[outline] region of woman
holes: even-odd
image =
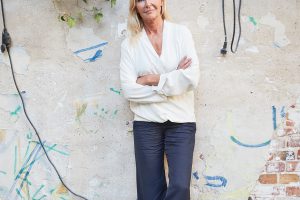
[[[125,98],[130,101],[130,107],[134,114],[133,130],[136,166],[137,200],[190,200],[190,184],[193,154],[195,141],[196,123],[194,111],[194,95],[193,90],[197,87],[199,76],[199,69],[198,60],[191,33],[186,27],[168,21],[166,17],[166,0],[130,0],[128,24],[129,35],[123,42],[121,46],[120,79]],[[169,185],[166,184],[164,166],[164,152],[166,155],[169,168]]]

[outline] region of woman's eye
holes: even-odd
[[[137,0],[135,1],[140,2],[144,1],[146,0]]]

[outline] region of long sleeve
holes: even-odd
[[[121,85],[124,95],[124,97],[130,101],[141,103],[146,103],[163,102],[167,100],[166,96],[162,94],[158,94],[157,92],[153,90],[151,86],[144,86],[136,83],[137,77],[137,73],[134,68],[134,65],[133,52],[130,52],[130,50],[133,50],[128,47],[128,40],[122,43],[121,48],[120,74],[120,77]]]
[[[194,90],[197,86],[199,81],[199,63],[192,36],[191,32],[184,26],[180,35],[181,37],[181,47],[182,55],[192,59],[192,63],[190,67],[183,69],[176,70],[166,73],[160,75],[160,80],[157,86],[152,86],[152,89],[160,94],[166,95],[167,96],[171,96],[180,95],[188,91]]]

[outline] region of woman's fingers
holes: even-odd
[[[180,60],[179,65],[184,62],[187,58],[187,56],[185,56]]]
[[[177,69],[185,69],[191,65],[192,61],[192,59],[191,58],[187,58],[186,55],[180,62]]]
[[[191,58],[185,65],[184,67],[186,68],[190,66],[192,62]]]
[[[184,56],[180,61],[178,65],[178,68],[181,68],[184,64],[187,58],[187,56]]]

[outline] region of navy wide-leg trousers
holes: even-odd
[[[134,144],[136,167],[137,200],[190,200],[190,185],[193,155],[195,140],[196,122],[178,123],[167,121],[163,123],[138,121],[133,121]],[[164,151],[166,154],[169,170],[169,186],[167,187],[164,168]]]

